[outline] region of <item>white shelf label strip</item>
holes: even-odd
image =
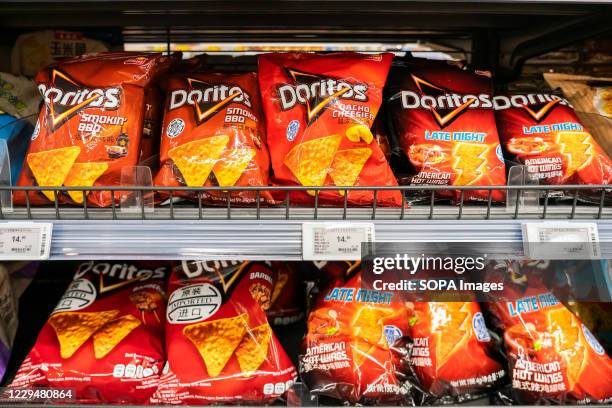
[[[0,223],[0,260],[44,260],[49,258],[50,254],[53,223],[16,222]]]
[[[361,246],[363,242],[370,243],[375,241],[374,231],[375,231],[374,223],[334,222],[323,222],[313,223],[307,222],[302,224],[302,251],[303,259],[315,261],[320,260],[361,260]]]
[[[540,222],[538,223],[526,223],[522,224],[522,229],[525,254],[532,259],[596,259],[601,257],[601,252],[599,240],[598,228],[596,223],[552,222]]]

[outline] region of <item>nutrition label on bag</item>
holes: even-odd
[[[597,224],[593,223],[551,222],[543,222],[541,223],[526,223],[522,225],[524,246],[525,254],[532,259],[595,259],[601,256]]]
[[[0,260],[43,260],[48,259],[50,255],[52,228],[52,223],[17,223],[9,222],[0,224]]]
[[[374,223],[351,223],[304,223],[302,227],[302,238],[303,260],[361,260],[361,247],[362,243],[370,243],[374,242]]]

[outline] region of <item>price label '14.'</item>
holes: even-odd
[[[52,223],[40,223],[9,222],[0,224],[0,260],[41,260],[48,259],[50,255],[52,228]]]
[[[324,223],[304,223],[302,227],[302,238],[303,260],[361,260],[361,247],[362,243],[370,243],[374,242],[374,223],[340,223],[336,222],[332,223],[322,222]]]

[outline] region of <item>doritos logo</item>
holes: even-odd
[[[225,107],[231,103],[240,103],[250,108],[252,106],[249,94],[238,86],[219,84],[212,84],[192,78],[187,78],[188,89],[181,89],[173,90],[170,95],[169,110],[177,109],[187,104],[193,106],[195,118],[198,125],[209,119]]]
[[[166,272],[166,267],[160,267],[153,270],[140,268],[130,263],[114,263],[89,261],[79,265],[74,277],[75,280],[83,277],[88,273],[99,275],[99,287],[100,293],[111,291],[137,281],[143,281],[151,279],[164,279]]]
[[[216,274],[223,270],[231,269],[233,267],[237,267],[242,264],[242,262],[236,261],[187,261],[183,260],[181,264],[183,272],[187,278],[195,278],[203,276],[208,276],[211,274]]]
[[[288,76],[293,80],[294,84],[283,84],[278,87],[278,91],[281,108],[283,111],[291,109],[298,104],[306,105],[307,111],[307,122],[311,123],[317,119],[328,107],[340,99],[351,100],[363,102],[368,100],[367,93],[368,89],[368,85],[359,83],[355,84],[345,81],[303,72],[288,68],[286,71]]]
[[[492,96],[487,94],[470,95],[468,94],[464,95],[458,94],[438,86],[426,80],[415,75],[411,75],[412,79],[418,90],[417,92],[406,90],[401,92],[401,101],[403,109],[416,109],[420,108],[429,110],[440,127],[443,128],[449,125],[463,113],[469,109],[479,108],[482,109],[489,109],[493,108]]]
[[[66,74],[56,69],[51,69],[51,85],[44,84],[40,84],[38,88],[47,106],[50,117],[50,123],[52,131],[54,131],[79,112],[86,108],[96,108],[108,110],[115,110],[120,106],[121,96],[121,88],[99,88],[91,89],[87,88]]]
[[[520,108],[527,112],[532,119],[537,122],[541,122],[543,120],[553,111],[555,107],[560,105],[571,106],[567,100],[559,96],[547,94],[515,94],[517,95],[505,96],[500,95],[494,98],[494,108],[497,110],[503,110],[511,108]]]

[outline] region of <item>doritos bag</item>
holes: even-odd
[[[557,95],[545,94],[517,94],[505,96],[496,96],[495,101],[497,119],[501,137],[505,149],[512,158],[522,164],[526,165],[529,176],[543,184],[610,184],[612,180],[612,162],[578,118],[567,100]]]
[[[33,185],[60,187],[116,186],[120,184],[122,169],[127,166],[134,166],[139,162],[145,109],[145,87],[158,75],[169,68],[175,57],[169,57],[159,54],[115,52],[89,55],[59,62],[41,70],[36,78],[44,103],[32,136],[24,167],[16,185],[29,186]],[[112,198],[108,190],[87,193],[87,203],[96,206],[110,206]],[[41,205],[54,203],[54,191],[29,193],[30,204]],[[84,199],[82,191],[58,194],[58,202],[82,204]],[[14,199],[17,204],[25,204],[25,192],[15,192]],[[116,191],[116,199],[121,195]]]
[[[528,404],[541,403],[567,404],[598,403],[612,403],[612,361],[595,337],[584,324],[552,294],[539,277],[536,270],[543,261],[535,261],[521,265],[517,262],[509,263],[501,262],[489,270],[486,279],[503,283],[504,290],[484,305],[498,328],[503,334],[514,398],[520,403]]]
[[[269,160],[259,105],[259,97],[256,74],[189,73],[171,78],[168,82],[161,147],[161,169],[155,180],[156,186],[187,186],[191,187],[214,186],[268,186]],[[230,198],[237,203],[253,203],[256,199],[255,191],[231,192]],[[203,194],[205,201],[225,203],[228,195],[222,191],[210,192]],[[261,201],[272,201],[268,191],[262,191],[260,197]]]
[[[75,403],[120,404],[144,404],[156,389],[165,359],[163,344],[163,328],[165,312],[165,280],[170,267],[149,262],[127,263],[98,262],[90,261],[79,265],[73,280],[41,331],[35,344],[12,381],[11,387],[53,387],[74,389],[76,394]]]
[[[267,127],[267,134],[274,173],[274,182],[281,185],[324,186],[396,186],[397,182],[381,149],[374,139],[371,129],[382,100],[382,90],[391,61],[391,54],[366,55],[351,53],[325,54],[327,55],[290,53],[286,54],[265,54],[259,56],[259,80]],[[400,191],[378,191],[377,204],[397,207],[401,203]],[[356,205],[372,204],[374,197],[372,191],[348,191],[348,203]],[[344,202],[344,190],[327,190],[319,193],[320,204],[340,204]],[[290,193],[290,201],[297,204],[313,202],[314,191],[303,192],[298,191]]]
[[[299,357],[301,378],[312,393],[327,396],[351,403],[395,403],[403,401],[406,397],[407,390],[403,387],[403,358],[407,352],[405,347],[408,328],[408,318],[403,303],[394,300],[395,293],[364,289],[361,284],[361,275],[359,271],[347,280],[338,279],[331,283],[326,291],[321,292],[308,316],[306,336],[303,341],[302,353]]]
[[[487,329],[484,318],[477,302],[407,302],[410,326],[410,336],[413,342],[410,359],[411,366],[423,391],[435,398],[449,397],[466,399],[468,393],[473,397],[494,386],[500,384],[505,375],[502,365],[492,357],[495,345]]]
[[[415,173],[409,182],[413,185],[423,185],[490,186],[506,184],[505,166],[499,141],[493,108],[493,90],[489,72],[463,70],[448,62],[413,59],[396,62],[391,70],[387,88],[388,112],[393,130]],[[464,192],[464,200],[483,201],[488,200],[488,190],[474,190]],[[459,198],[460,192],[441,191],[436,195],[440,198]],[[493,190],[492,201],[503,201],[505,196],[502,190]]]
[[[167,311],[166,340],[168,359],[167,372],[162,378],[160,386],[152,399],[151,403],[187,404],[260,403],[271,402],[283,395],[296,379],[296,370],[272,331],[262,307],[269,307],[273,284],[273,275],[267,264],[243,262],[192,262],[184,261],[174,271],[169,284],[170,292]]]
[[[305,293],[306,295],[306,288],[303,284],[302,275],[302,271],[297,262],[284,262],[274,261],[270,263],[274,274],[274,284],[270,298],[270,306],[266,311],[267,316],[272,325],[279,326],[289,325],[298,321],[304,317],[304,311],[306,304]]]

